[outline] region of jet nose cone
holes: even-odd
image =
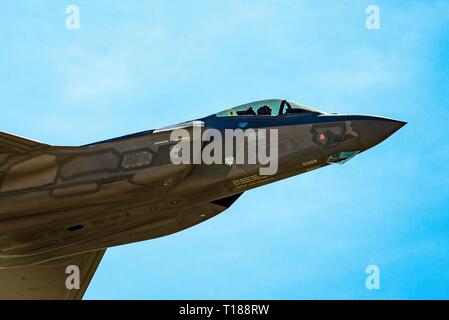
[[[367,119],[358,121],[356,130],[359,134],[359,138],[363,148],[367,149],[372,147],[383,141],[405,125],[408,124],[405,122],[386,118],[378,117],[370,117]]]

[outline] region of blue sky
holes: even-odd
[[[204,116],[241,103],[268,98],[285,98],[330,112],[382,115],[407,121],[408,125],[385,142],[342,166],[332,166],[247,192],[228,211],[198,226],[164,238],[109,249],[86,294],[85,299],[337,299],[413,299],[449,298],[449,145],[448,141],[449,97],[449,1],[206,1],[23,1],[1,0],[0,8],[0,129],[56,145],[78,145]],[[364,269],[372,263],[380,267],[381,290],[366,290]],[[365,29],[366,8],[370,3],[380,7],[381,30]],[[81,30],[67,30],[65,9],[70,3],[80,7]]]

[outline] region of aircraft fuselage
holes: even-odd
[[[5,266],[18,266],[32,264],[47,259],[154,238],[177,232],[202,222],[225,210],[241,193],[257,187],[345,160],[377,144],[403,126],[403,122],[383,118],[367,116],[314,113],[271,116],[256,115],[214,116],[199,119],[204,125],[202,131],[212,128],[223,132],[227,129],[277,129],[277,173],[270,175],[260,175],[261,164],[240,164],[225,162],[218,164],[173,164],[170,154],[171,148],[178,143],[169,139],[173,129],[149,131],[80,147],[58,147],[44,146],[23,155],[10,156],[0,160],[0,262]],[[202,141],[201,148],[208,144]]]

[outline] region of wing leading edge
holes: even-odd
[[[0,132],[0,154],[22,154],[32,150],[40,146],[45,146],[45,144],[18,136],[14,135],[1,131]]]

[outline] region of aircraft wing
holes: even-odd
[[[0,299],[6,299],[13,300],[17,299],[38,300],[80,300],[83,296],[104,254],[106,249],[94,251],[56,259],[39,264],[24,267],[0,268]],[[67,266],[77,266],[79,269],[79,289],[67,289],[66,285],[66,281],[68,277],[74,274],[72,269],[66,270]]]
[[[43,145],[42,143],[10,134],[2,131],[0,131],[0,154],[22,154]]]

